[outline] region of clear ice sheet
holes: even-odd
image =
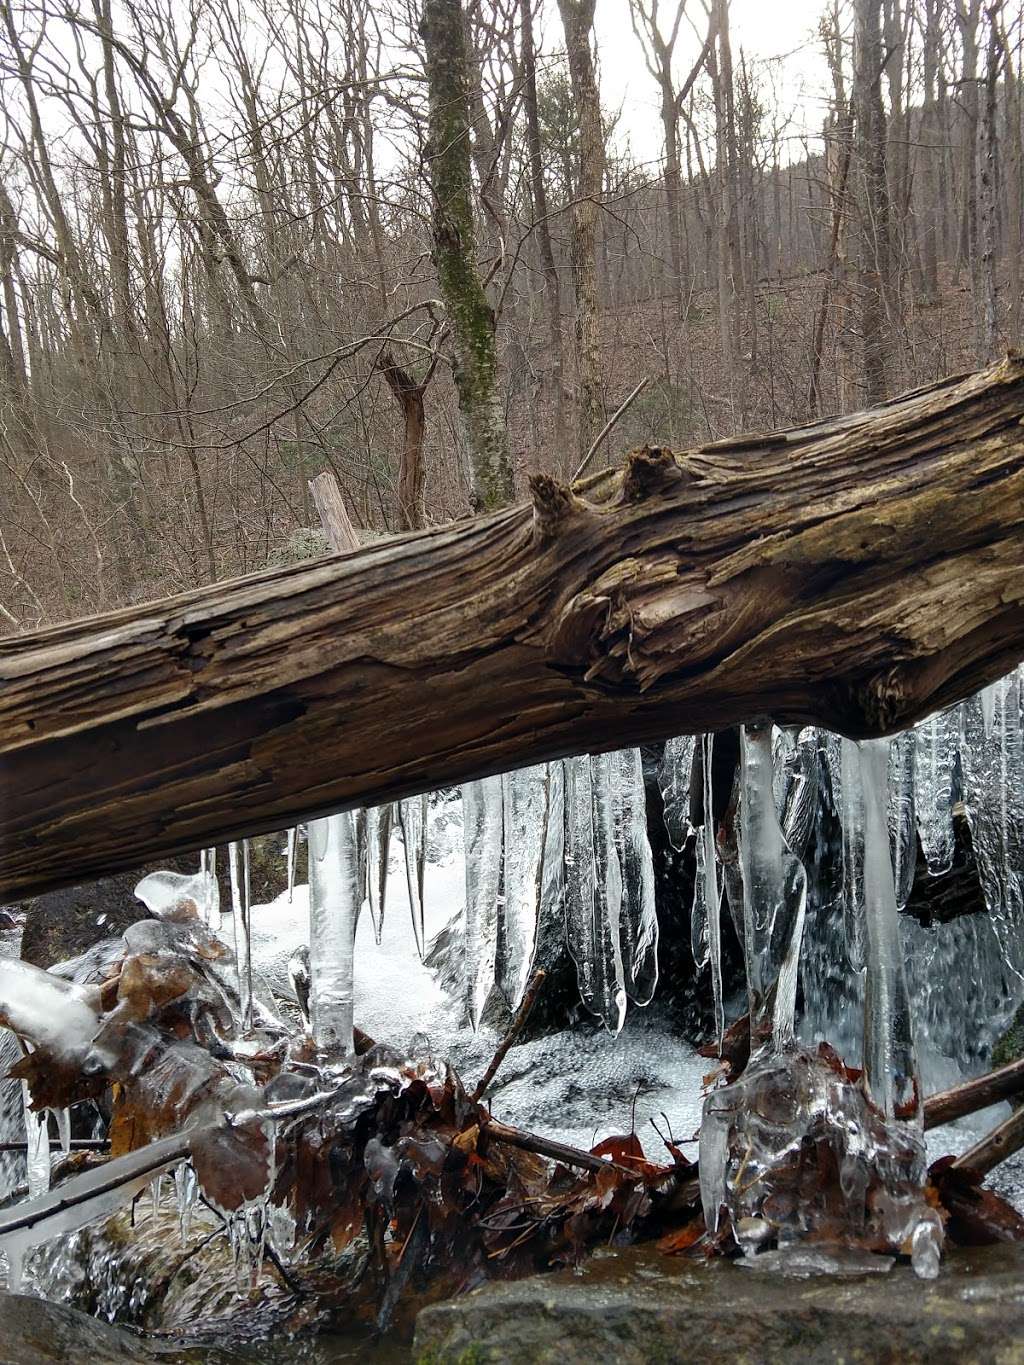
[[[889,786],[888,809],[888,825],[897,905],[901,910],[910,898],[916,870],[917,832],[915,788],[916,784],[916,745],[913,731],[906,731],[889,740],[888,776]]]

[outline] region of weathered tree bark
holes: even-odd
[[[397,496],[400,530],[418,530],[424,526],[424,458],[425,418],[424,395],[435,368],[432,363],[423,382],[417,382],[396,360],[390,348],[384,348],[377,365],[403,414],[403,444],[399,470]]]
[[[429,139],[425,152],[433,200],[433,257],[452,335],[460,415],[470,466],[472,496],[477,511],[494,510],[513,497],[513,478],[498,376],[495,318],[477,268],[472,190],[468,72],[463,13],[460,0],[424,0],[421,25],[429,98]]]
[[[1024,654],[1024,360],[1013,357],[979,374],[946,381],[867,412],[769,436],[722,441],[685,453],[636,451],[622,471],[603,472],[569,490],[542,476],[533,482],[533,505],[377,543],[347,555],[288,567],[2,642],[0,651],[0,901],[141,864],[152,857],[287,825],[298,817],[369,804],[587,749],[608,749],[770,714],[782,722],[822,723],[854,736],[895,730],[1000,676]]]
[[[855,7],[855,69],[853,95],[855,110],[855,163],[860,225],[859,300],[865,400],[869,403],[879,402],[889,394],[890,343],[887,294],[890,268],[890,210],[886,168],[887,129],[881,86],[884,58],[881,31],[880,0],[857,0]]]
[[[596,0],[558,0],[564,32],[574,101],[578,111],[580,131],[578,193],[572,208],[571,262],[575,296],[574,350],[575,356],[575,444],[577,461],[584,457],[603,422],[603,378],[600,353],[600,318],[597,275],[597,222],[604,181],[605,149],[597,75],[591,45]]]
[[[550,357],[550,387],[554,424],[554,448],[560,452],[566,447],[566,437],[561,288],[561,284],[555,260],[548,218],[549,214],[539,116],[532,0],[520,0],[520,18],[522,62],[523,100],[534,223],[543,278]]]
[[[358,538],[350,518],[336,476],[330,471],[323,471],[309,482],[309,491],[316,509],[330,550],[334,553],[344,553],[358,549]]]

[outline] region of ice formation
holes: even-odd
[[[562,819],[562,810],[556,807],[558,791],[552,792],[551,765],[543,764],[504,775],[501,779],[501,796],[504,850],[502,891],[497,900],[501,923],[499,946],[494,969],[497,983],[513,1012],[522,1000],[528,984],[535,953],[542,901],[545,856],[551,820]]]
[[[228,849],[230,886],[231,890],[233,943],[237,975],[237,986],[244,1018],[251,1021],[252,1013],[252,991],[251,946],[249,929],[250,907],[250,877],[248,841],[229,843]]]
[[[669,842],[697,863],[690,934],[694,961],[711,986],[714,1034],[721,1040],[727,1019],[722,962],[723,894],[744,955],[754,1054],[741,1078],[708,1096],[701,1136],[701,1179],[709,1227],[717,1227],[725,1209],[742,1249],[753,1256],[792,1248],[805,1238],[910,1247],[919,1273],[935,1274],[942,1232],[921,1198],[925,1159],[919,1120],[921,1085],[911,1023],[919,1018],[919,1038],[954,1061],[952,1035],[968,1033],[979,1054],[1024,990],[1024,738],[1019,671],[894,739],[854,742],[816,728],[778,728],[766,719],[741,729],[738,780],[721,792],[714,735],[679,737],[665,744],[656,774]],[[546,944],[569,948],[584,1006],[617,1035],[631,1006],[649,1003],[658,984],[658,933],[643,756],[633,748],[563,759],[466,784],[461,793],[464,899],[450,931],[461,936],[462,1001],[471,1026],[501,1028],[520,1003]],[[429,948],[429,866],[436,855],[442,798],[425,796],[309,822],[308,955],[281,950],[281,972],[298,998],[308,989],[313,1039],[333,1061],[352,1053],[357,932],[363,954],[383,939],[386,891],[398,906],[416,971]],[[95,989],[0,958],[2,1023],[70,1056],[85,1056],[99,1024]],[[163,924],[135,926],[125,937],[138,951],[163,951],[161,934],[220,929],[215,867],[209,850],[194,877],[162,872],[143,879],[136,893]],[[990,916],[958,921],[939,936],[902,914],[918,878],[952,867],[966,817]],[[244,1023],[266,1024],[254,954],[263,951],[250,903],[248,845],[239,841],[228,851],[236,954],[220,970],[234,977]],[[268,1210],[257,1201],[228,1219],[243,1283],[266,1237]],[[936,982],[950,979],[954,952],[978,982],[999,979],[988,995],[963,1000],[959,1015],[937,999]],[[25,1108],[30,1182],[41,1190],[50,1166],[48,1118]],[[822,1030],[865,1072],[860,1083],[813,1046]],[[299,829],[287,840],[287,901],[302,911],[304,888],[294,888]],[[185,1166],[173,1175],[183,1223],[196,1192]],[[366,1015],[385,1042],[389,1002],[376,1001]],[[824,953],[831,954],[828,1010],[817,971]],[[813,1186],[812,1168],[836,1175]],[[827,926],[830,941],[805,943]],[[387,887],[394,833],[395,878]],[[800,978],[804,1020],[795,1016]],[[445,881],[448,902],[461,894]]]
[[[423,903],[428,815],[428,795],[402,800],[398,805],[398,823],[403,845],[410,907],[418,951],[422,959],[426,950]]]
[[[886,1119],[918,1117],[921,1102],[899,928],[897,899],[887,825],[887,805],[889,766],[889,740],[869,740],[861,743],[861,780],[864,802],[865,857],[864,875],[865,1012],[864,1017],[864,1078],[867,1092]]]
[[[933,875],[940,875],[948,871],[953,863],[955,844],[953,813],[954,770],[957,758],[959,735],[959,707],[934,714],[914,730],[915,753],[914,772],[915,807],[918,831],[928,870]]]
[[[716,1037],[721,1044],[725,1026],[722,973],[721,940],[721,916],[722,880],[719,876],[717,848],[713,815],[712,784],[713,735],[705,734],[702,741],[703,823],[698,845],[693,917],[706,926],[708,957],[710,963],[714,1022]]]
[[[504,840],[503,791],[501,777],[491,777],[466,785],[462,791],[465,855],[464,969],[466,1007],[472,1027],[477,1029],[494,986],[500,901],[502,897]],[[422,943],[422,891],[414,901],[410,882],[410,901],[415,919],[419,913],[418,945]]]
[[[366,810],[366,899],[374,930],[375,942],[380,945],[383,927],[393,814],[393,808],[390,804],[380,807],[374,807]],[[422,891],[419,898],[422,905]]]
[[[743,935],[752,1039],[771,1033],[776,1050],[791,1044],[794,1037],[799,955],[805,913],[807,880],[804,866],[790,849],[779,823],[774,782],[772,726],[767,723],[742,727],[741,739],[740,861],[743,887]]]
[[[575,961],[582,1002],[613,1032],[618,1032],[624,1022],[627,1003],[620,934],[623,891],[622,872],[615,840],[615,817],[609,769],[604,756],[566,759],[566,886],[565,911],[567,943]]]
[[[22,1037],[32,1039],[37,1046],[52,1055],[68,1058],[83,1057],[99,1026],[99,993],[97,989],[79,984],[15,958],[1,957],[0,962],[0,1023]]]
[[[310,891],[309,937],[310,941],[310,1016],[314,1041],[325,1051],[345,1056],[353,1050],[353,971],[356,922],[360,904],[359,857],[355,814],[350,811],[310,822],[308,830]]]
[[[199,872],[191,875],[165,871],[158,871],[147,875],[136,886],[135,895],[157,918],[180,921],[197,916],[215,932],[220,930],[219,890],[214,866],[208,864],[208,854],[204,852]]]

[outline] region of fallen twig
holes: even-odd
[[[640,1174],[637,1170],[571,1146],[518,1129],[489,1117],[480,1130],[496,1141],[544,1156],[568,1165],[595,1172],[611,1168],[633,1179],[640,1179]],[[666,1174],[671,1173],[671,1168],[666,1167]]]
[[[521,1003],[509,1028],[497,1049],[483,1076],[477,1085],[471,1097],[473,1102],[477,1103],[481,1100],[510,1049],[527,1021],[546,975],[540,968],[532,978]]]
[[[953,1162],[952,1170],[969,1170],[980,1178],[984,1176],[999,1164],[1024,1146],[1024,1109],[1019,1109],[975,1145]]]
[[[600,446],[623,415],[647,385],[649,381],[648,377],[644,377],[638,383],[619,407],[607,421],[573,475],[573,482],[578,481],[586,470]]]
[[[989,1073],[928,1097],[924,1103],[924,1129],[929,1130],[985,1108],[992,1104],[1024,1091],[1024,1058],[1007,1064]]]
[[[110,1147],[109,1139],[71,1139],[69,1146],[69,1151],[107,1151]],[[25,1141],[0,1142],[0,1153],[25,1153],[30,1145]],[[58,1139],[50,1139],[49,1144],[51,1150],[65,1150]]]

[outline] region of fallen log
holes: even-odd
[[[658,449],[633,452],[623,470],[597,474],[570,489],[538,476],[528,505],[24,636],[0,643],[0,901],[140,865],[151,858],[284,826],[300,817],[373,803],[559,756],[722,727],[766,713],[784,722],[818,722],[855,737],[891,732],[995,679],[1024,654],[1024,361],[1014,356],[978,374],[944,381],[864,413],[775,434],[722,441],[676,455]]]

